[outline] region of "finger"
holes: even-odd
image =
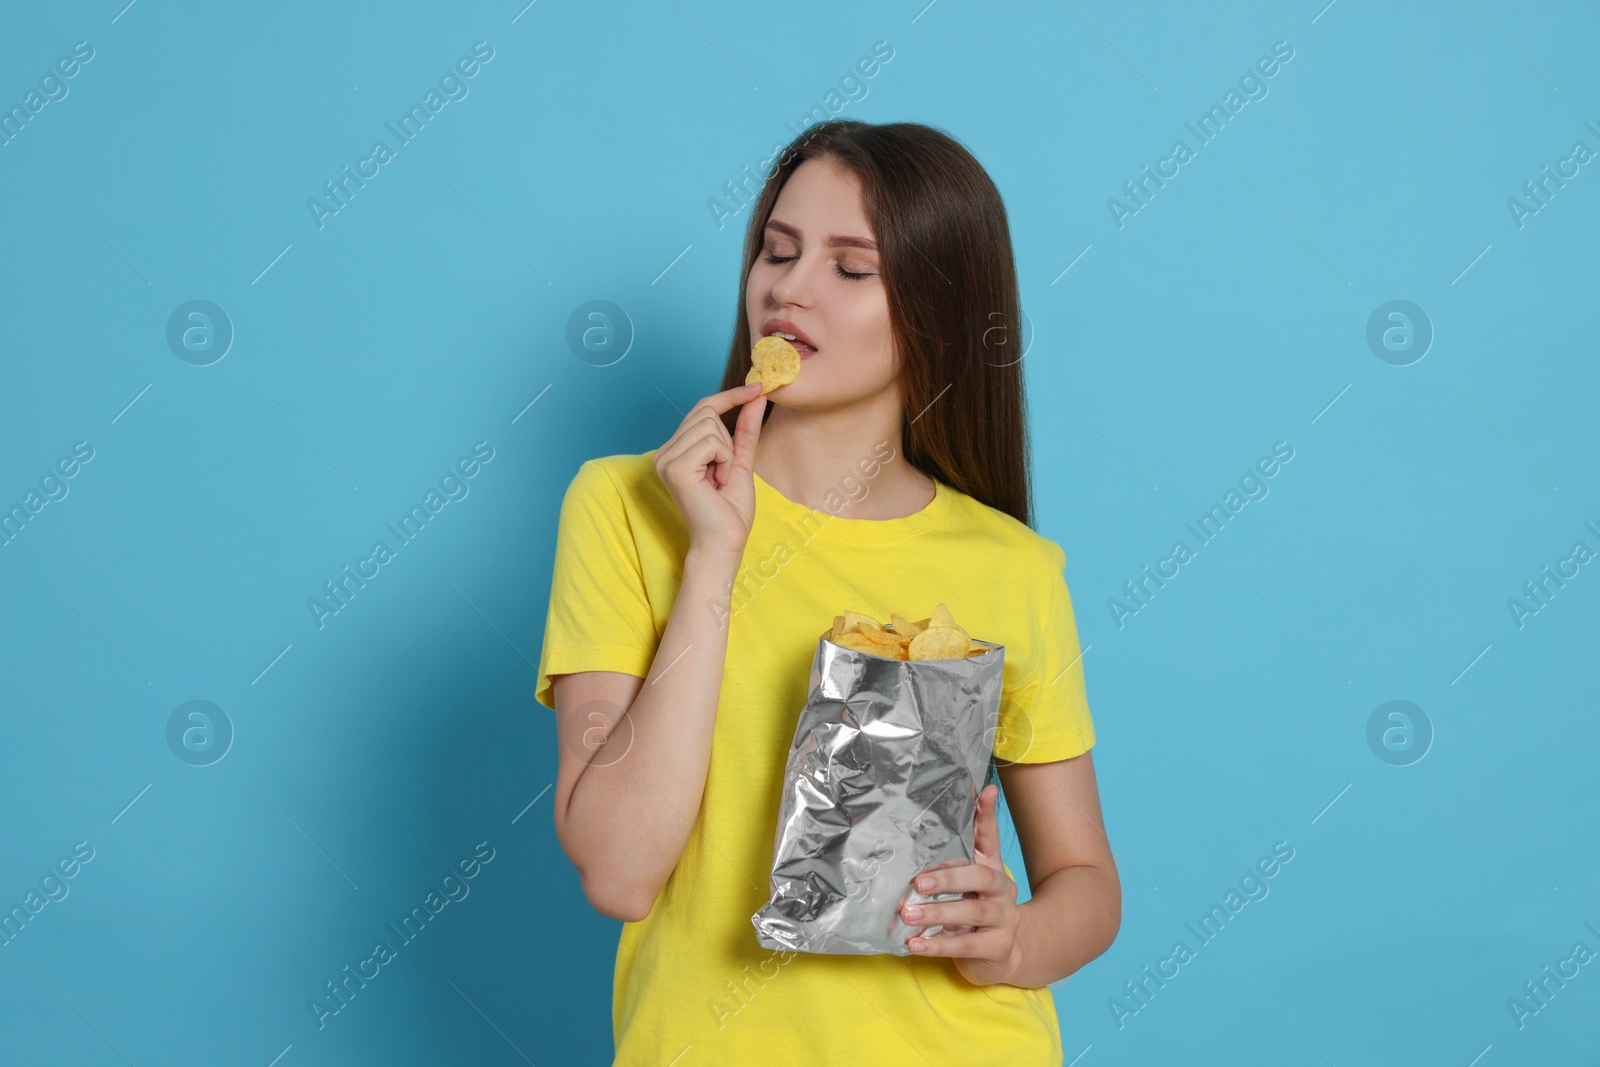
[[[980,928],[999,925],[1000,907],[989,899],[976,899],[907,906],[902,911],[902,920],[907,926],[926,927],[943,925],[970,926]]]
[[[763,393],[758,395],[740,411],[736,424],[732,447],[733,455],[732,466],[752,473],[758,438],[767,401]]]
[[[744,403],[760,393],[762,383],[756,382],[742,385],[707,396],[698,401],[690,410],[680,424],[680,428],[707,414],[718,416],[739,404]]]
[[[729,470],[728,463],[732,456],[732,439],[725,425],[720,418],[708,415],[688,431],[697,432],[716,437],[722,445],[719,461],[712,464],[708,469],[708,473],[717,489],[726,485],[729,479]]]
[[[962,934],[975,932],[978,928],[970,925],[955,925],[945,924],[938,931],[915,935],[922,937],[937,937],[954,936]]]
[[[676,445],[687,439],[697,436],[715,436],[721,438],[731,450],[732,440],[723,421],[707,409],[701,409],[697,420],[686,419],[668,442],[662,449],[662,453],[672,454]]]
[[[953,935],[947,937],[929,936],[914,936],[907,943],[915,955],[979,958],[987,959],[994,958],[998,950],[998,940],[1002,935],[994,931],[981,930],[976,932]]]
[[[975,849],[981,852],[983,860],[990,867],[999,867],[1000,842],[997,817],[998,786],[990,785],[980,795],[975,830]]]
[[[724,438],[712,433],[702,434],[692,430],[680,440],[663,463],[667,467],[672,468],[682,464],[688,464],[696,474],[702,474],[711,463],[726,463],[732,460],[732,449]]]
[[[969,864],[963,866],[927,871],[917,876],[913,883],[917,892],[929,895],[943,893],[972,891],[988,894],[1003,892],[1011,881],[1002,868],[985,864]],[[924,878],[928,880],[924,889]]]
[[[657,459],[664,466],[669,466],[691,452],[697,444],[706,439],[717,440],[730,459],[732,454],[732,440],[721,420],[707,413],[700,422],[683,426],[658,452]]]

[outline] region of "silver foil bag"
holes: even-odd
[[[751,918],[759,943],[770,949],[853,955],[911,955],[909,937],[937,932],[940,926],[911,927],[900,919],[903,904],[962,899],[962,893],[921,894],[910,883],[923,870],[971,864],[974,859],[974,816],[995,740],[1005,646],[974,640],[990,651],[962,659],[899,661],[835,645],[824,636],[818,643],[811,668],[807,701],[800,713],[787,763],[774,846],[770,901]]]

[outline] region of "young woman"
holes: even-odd
[[[1120,885],[1101,817],[1090,748],[1094,739],[1061,547],[1032,530],[1018,299],[1006,210],[986,172],[960,144],[929,126],[835,121],[810,128],[789,147],[751,211],[735,330],[721,390],[700,400],[658,449],[583,462],[563,500],[536,698],[557,712],[560,757],[553,809],[558,837],[593,907],[623,921],[612,994],[617,1065],[959,1064],[1060,1065],[1063,1045],[1048,984],[1071,974],[1108,948],[1120,924]],[[1033,894],[1024,904],[1000,851],[996,786],[983,787],[975,821],[976,862],[936,870],[924,892],[964,896],[901,912],[907,924],[944,928],[910,940],[911,955],[852,956],[770,951],[759,945],[750,917],[766,903],[785,764],[818,637],[842,610],[922,619],[941,601],[973,636],[1006,646],[995,758]],[[764,396],[745,381],[753,339],[779,331],[793,336],[803,358],[798,379]]]

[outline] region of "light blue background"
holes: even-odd
[[[0,17],[0,103],[9,109],[79,39],[96,55],[0,154],[4,220],[0,502],[9,509],[80,439],[96,455],[0,554],[4,754],[0,904],[12,908],[78,840],[96,855],[0,954],[0,1062],[98,1064],[608,1063],[615,922],[589,910],[550,826],[555,727],[532,696],[560,494],[583,458],[653,448],[718,380],[733,319],[743,211],[719,230],[707,201],[763,158],[878,40],[895,50],[844,117],[929,122],[969,144],[1006,197],[1032,339],[1027,360],[1040,532],[1063,545],[1082,638],[1105,814],[1124,878],[1125,922],[1109,952],[1054,988],[1069,1063],[1457,1064],[1569,1063],[1600,1053],[1600,964],[1590,964],[1519,1030],[1506,1003],[1600,924],[1596,706],[1600,565],[1589,564],[1520,629],[1506,602],[1600,525],[1595,337],[1600,163],[1590,163],[1520,228],[1506,202],[1580,140],[1600,151],[1600,20],[1591,4],[1487,1],[1112,5],[638,3],[217,5],[119,1],[8,7]],[[481,440],[495,451],[469,488],[319,631],[305,604]],[[307,1003],[484,840],[495,852],[470,889],[320,1031]],[[1270,887],[1119,1030],[1108,1004],[1279,840],[1296,850]],[[1118,629],[1106,604],[1280,440],[1295,457],[1139,614]],[[495,58],[320,230],[306,205],[480,39]],[[1106,202],[1177,139],[1280,39],[1294,59],[1122,229]],[[179,361],[164,340],[175,307],[214,300],[238,331],[226,358],[204,368]],[[188,766],[166,744],[168,716],[195,698],[224,707],[237,734],[221,762]],[[1392,698],[1418,703],[1436,734],[1421,762],[1391,767],[1367,747],[1367,718]],[[1393,298],[1420,304],[1436,332],[1426,357],[1400,368],[1366,345],[1368,315]],[[627,357],[600,368],[567,347],[568,316],[593,298],[621,305],[634,331]]]

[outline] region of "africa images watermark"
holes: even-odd
[[[73,43],[71,56],[60,56],[53,67],[48,69],[38,78],[38,90],[30,88],[23,97],[22,102],[0,111],[0,146],[7,146],[51,103],[58,103],[66,99],[70,91],[69,80],[76,76],[96,55],[93,46],[84,39]]]
[[[1184,124],[1197,143],[1193,149],[1184,138],[1175,141],[1167,156],[1157,161],[1153,171],[1149,164],[1141,165],[1141,177],[1124,182],[1123,189],[1126,200],[1113,196],[1106,201],[1111,219],[1119,230],[1124,229],[1128,218],[1141,212],[1162,188],[1181,173],[1181,167],[1196,158],[1198,148],[1207,145],[1223,131],[1232,117],[1243,111],[1248,102],[1264,100],[1269,95],[1268,81],[1294,58],[1294,49],[1285,39],[1274,43],[1270,56],[1264,55],[1237,80],[1238,89],[1230,88],[1220,103],[1214,104],[1194,121]]]
[[[1195,549],[1181,539],[1173,544],[1168,555],[1156,561],[1153,572],[1150,564],[1142,565],[1142,576],[1123,584],[1126,601],[1115,596],[1108,598],[1107,606],[1118,630],[1123,629],[1127,618],[1137,615],[1149,605],[1158,591],[1181,573],[1181,567],[1197,557],[1197,548],[1211,543],[1231,519],[1243,511],[1248,502],[1265,500],[1270,491],[1267,482],[1294,458],[1294,448],[1286,441],[1277,441],[1270,456],[1262,456],[1238,479],[1238,489],[1229,488],[1221,503],[1214,504],[1196,520],[1185,524],[1197,541]]]
[[[810,126],[827,120],[841,112],[848,103],[864,101],[871,90],[868,84],[895,55],[893,47],[885,39],[874,43],[871,55],[862,56],[838,78],[837,89],[829,88],[820,104],[815,104],[802,116],[798,127],[792,122],[785,122],[786,127],[797,136]],[[739,178],[722,183],[726,199],[719,196],[708,198],[707,207],[719,231],[725,228],[726,220],[735,216],[758,197],[763,184],[787,158],[781,159],[787,143],[780,141],[774,143],[769,157],[760,161],[753,174],[750,164],[742,165]]]
[[[796,553],[805,547],[848,502],[858,502],[870,492],[870,481],[880,473],[883,465],[897,458],[896,449],[885,439],[875,444],[872,454],[857,461],[854,471],[841,477],[835,488],[830,488],[823,498],[823,511],[812,510],[796,527],[801,537],[797,547],[784,540],[777,541],[756,563],[741,567],[735,578],[724,584],[723,592],[731,597],[726,605],[716,598],[707,602],[721,630],[768,583],[776,579],[782,566],[796,558]]]
[[[72,446],[71,454],[60,456],[55,463],[48,467],[38,481],[38,488],[29,487],[18,503],[6,508],[0,505],[0,547],[9,545],[36,516],[50,503],[64,500],[70,492],[69,480],[75,477],[95,456],[95,449],[85,440],[80,440]]]
[[[357,962],[354,969],[348,964],[343,967],[337,982],[330,980],[324,983],[324,994],[308,999],[308,1006],[320,1030],[325,1029],[327,1019],[342,1012],[366,985],[383,973],[382,968],[398,957],[399,950],[414,941],[450,903],[464,901],[472,889],[468,883],[497,855],[486,839],[475,846],[472,855],[459,861],[455,868],[441,878],[438,890],[430,889],[422,903],[403,916],[398,926],[392,921],[386,924],[395,935],[396,946],[387,936],[375,944],[370,956]]]
[[[450,102],[464,101],[471,92],[467,82],[481,71],[481,65],[492,61],[496,51],[485,41],[481,40],[472,45],[472,57],[462,56],[438,78],[438,90],[430,86],[420,103],[415,103],[393,122],[386,122],[385,126],[395,137],[400,148],[409,145]],[[371,178],[377,177],[381,167],[397,158],[397,152],[385,139],[373,142],[368,155],[358,160],[353,173],[349,164],[342,165],[339,179],[325,182],[323,188],[326,200],[314,196],[307,199],[306,205],[318,230],[324,229],[328,218],[339,214]]]
[[[1139,977],[1123,984],[1123,996],[1108,997],[1107,1006],[1119,1030],[1124,1029],[1127,1020],[1148,1008],[1159,990],[1182,973],[1182,968],[1198,957],[1198,948],[1209,945],[1249,903],[1264,901],[1270,893],[1269,883],[1295,856],[1295,849],[1286,840],[1273,844],[1270,856],[1262,856],[1238,879],[1237,888],[1229,887],[1220,904],[1214,904],[1194,922],[1186,922],[1185,927],[1197,942],[1194,948],[1181,939],[1174,943],[1168,956],[1141,968]]]
[[[348,564],[342,565],[338,579],[325,581],[322,596],[308,597],[307,608],[319,631],[325,628],[326,619],[340,613],[366,584],[381,573],[381,568],[397,557],[398,548],[409,544],[418,537],[430,520],[441,512],[449,502],[465,500],[470,491],[469,481],[480,473],[482,468],[495,458],[495,450],[485,439],[474,444],[471,456],[463,456],[438,479],[438,489],[429,488],[420,504],[414,504],[396,520],[385,523],[386,529],[393,535],[397,547],[391,547],[386,540],[375,541],[367,557],[357,560],[354,571]]]
[[[1583,940],[1579,940],[1573,946],[1569,955],[1558,960],[1554,966],[1544,964],[1537,979],[1523,982],[1523,995],[1507,998],[1507,1007],[1518,1030],[1525,1029],[1527,1020],[1540,1014],[1567,984],[1581,974],[1581,969],[1596,958],[1596,951]],[[1600,930],[1594,922],[1586,922],[1585,928],[1600,940]]]
[[[762,988],[781,973],[781,967],[799,954],[794,950],[780,949],[772,952],[756,964],[757,974],[751,973],[751,964],[745,964],[737,983],[727,979],[723,983],[724,994],[708,1000],[708,1007],[718,1030],[724,1029],[728,1020],[737,1016]]]
[[[0,912],[0,947],[8,946],[50,903],[59,903],[70,894],[69,880],[75,877],[96,855],[94,848],[86,841],[80,840],[73,845],[70,855],[64,855],[40,878],[37,889],[30,888],[23,898],[22,903]]]
[[[1567,181],[1576,178],[1581,172],[1581,168],[1596,157],[1596,151],[1583,140],[1577,140],[1571,147],[1567,156],[1557,160],[1554,173],[1548,163],[1541,166],[1541,177],[1523,182],[1523,198],[1514,196],[1507,199],[1506,206],[1518,230],[1524,229],[1527,219],[1536,215],[1565,187]],[[1584,126],[1600,140],[1600,130],[1593,121],[1586,121]]]
[[[1566,584],[1580,575],[1581,567],[1595,558],[1597,552],[1581,539],[1574,542],[1568,554],[1555,560],[1553,572],[1550,564],[1544,565],[1539,576],[1524,582],[1522,597],[1507,598],[1507,607],[1518,630],[1525,629],[1527,619],[1540,613]],[[1584,527],[1600,539],[1600,530],[1594,521],[1587,521]]]

